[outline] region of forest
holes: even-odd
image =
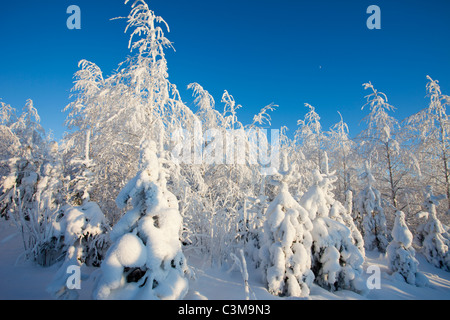
[[[367,251],[377,251],[387,256],[390,271],[412,286],[424,286],[428,280],[419,270],[415,254],[419,250],[431,265],[450,272],[449,232],[450,198],[450,119],[446,112],[450,97],[441,92],[439,80],[424,76],[424,90],[429,104],[421,111],[401,120],[394,117],[395,106],[390,105],[387,93],[380,92],[372,82],[361,84],[367,93],[361,100],[364,128],[356,135],[351,134],[344,119],[327,129],[321,126],[321,119],[314,106],[305,103],[305,117],[298,120],[294,134],[288,136],[286,127],[271,128],[271,113],[282,112],[275,103],[267,105],[247,124],[240,122],[237,115],[241,106],[227,90],[216,100],[200,83],[188,85],[196,104],[193,109],[184,103],[176,85],[170,82],[165,51],[174,49],[166,34],[169,25],[142,0],[132,3],[125,31],[130,34],[129,47],[131,53],[110,76],[105,75],[93,61],[81,60],[75,74],[70,103],[64,109],[66,117],[64,138],[55,142],[41,125],[38,109],[30,98],[20,112],[0,99],[0,217],[20,230],[24,249],[22,258],[43,266],[62,265],[49,289],[55,298],[76,299],[78,292],[66,286],[69,266],[86,266],[98,269],[100,274],[92,294],[94,299],[183,299],[187,294],[192,273],[187,256],[195,255],[211,266],[238,265],[246,282],[248,268],[261,270],[268,293],[282,297],[308,297],[313,283],[329,291],[349,290],[363,293],[362,266]]]

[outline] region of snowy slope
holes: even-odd
[[[445,300],[450,300],[450,273],[436,268],[428,263],[422,255],[417,252],[416,256],[420,262],[419,269],[430,281],[430,285],[426,287],[416,287],[408,284],[388,274],[388,259],[376,252],[366,252],[366,260],[364,264],[364,271],[371,265],[379,266],[381,271],[381,289],[368,290],[367,294],[363,296],[350,291],[329,292],[314,284],[312,286],[309,300],[339,299],[402,300],[407,299],[424,300],[428,299]],[[2,220],[0,224],[0,300],[6,300],[23,299],[27,300],[46,299],[51,299],[50,295],[46,292],[46,288],[60,265],[57,265],[47,268],[37,266],[18,258],[23,251],[23,247],[20,233],[6,222]],[[194,270],[196,278],[191,280],[190,289],[185,299],[190,300],[241,300],[245,299],[244,284],[240,272],[236,270],[230,271],[226,268],[208,268],[203,266],[203,261],[198,257],[187,257],[190,265]],[[272,295],[265,289],[260,272],[249,270],[249,283],[251,291],[251,296],[259,300],[277,300],[281,298]],[[93,286],[92,278],[82,282],[80,293],[80,299],[90,299]],[[89,268],[86,272],[95,274],[96,268]],[[371,276],[365,273],[365,277]]]

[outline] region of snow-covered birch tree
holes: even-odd
[[[415,138],[413,151],[418,158],[424,188],[428,185],[433,186],[436,192],[447,195],[446,210],[450,210],[450,166],[449,162],[450,138],[450,120],[446,109],[450,102],[450,96],[442,94],[438,80],[434,80],[429,76],[427,76],[428,82],[426,86],[427,94],[430,100],[429,107],[411,116],[405,121],[407,129],[412,132]]]
[[[364,159],[372,163],[372,172],[376,180],[376,184],[382,195],[389,205],[384,207],[394,210],[402,209],[407,205],[402,197],[402,193],[404,193],[406,188],[405,183],[405,178],[409,172],[414,166],[414,158],[406,149],[402,147],[402,139],[400,125],[396,119],[387,113],[396,110],[393,106],[388,103],[387,97],[384,93],[380,92],[369,82],[363,85],[366,90],[371,90],[370,94],[366,96],[367,102],[363,107],[369,106],[370,114],[365,119],[367,122],[367,129],[362,132],[359,136],[360,144],[360,150]]]
[[[354,176],[355,169],[354,167],[357,161],[357,155],[355,151],[356,143],[351,138],[349,134],[349,130],[347,125],[344,121],[341,114],[339,113],[341,120],[332,127],[330,129],[329,136],[327,140],[327,152],[330,158],[330,165],[331,169],[336,171],[337,181],[336,182],[335,195],[339,201],[344,202],[347,200],[347,191],[352,190],[352,176]]]

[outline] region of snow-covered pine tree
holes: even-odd
[[[307,212],[298,203],[291,195],[288,188],[288,184],[294,170],[291,168],[290,172],[284,171],[277,175],[278,183],[279,187],[278,194],[275,198],[269,205],[266,212],[266,220],[264,223],[264,237],[260,252],[261,263],[264,273],[264,277],[268,287],[268,291],[274,295],[306,297],[310,292],[310,287],[314,279],[314,275],[311,271],[311,252],[312,238],[311,236],[312,224]]]
[[[330,217],[330,210],[333,215],[340,213],[336,209],[337,204],[330,191],[335,180],[326,174],[321,174],[317,168],[313,173],[314,183],[302,197],[299,204],[306,209],[313,223],[312,238],[313,236],[312,255],[312,270],[315,276],[315,281],[321,286],[330,290],[348,289],[358,291],[362,289],[360,282],[360,276],[362,273],[362,264],[364,260],[363,254],[358,248],[352,235],[352,231],[345,225]]]
[[[262,221],[252,220],[261,218],[260,212],[266,205],[265,194],[260,192],[264,178],[257,158],[259,149],[267,140],[267,134],[257,126],[271,121],[268,112],[274,109],[273,105],[266,106],[255,116],[251,125],[245,126],[237,119],[237,110],[241,107],[226,90],[222,96],[221,102],[225,104],[223,113],[215,109],[214,98],[202,87],[195,82],[188,86],[193,92],[198,109],[195,115],[195,124],[187,128],[181,136],[182,143],[178,143],[179,149],[187,147],[191,152],[183,150],[183,154],[195,164],[181,164],[185,179],[191,184],[192,194],[182,206],[187,209],[184,213],[187,222],[186,226],[191,232],[190,237],[193,241],[191,249],[200,250],[209,257],[204,261],[220,264],[228,262],[231,253],[238,254],[237,249],[245,247],[247,255],[254,256],[251,252],[257,252],[250,247],[259,248],[258,241],[262,240],[257,233]],[[185,136],[193,138],[193,141],[185,140]],[[265,156],[269,158],[266,148]]]
[[[386,224],[386,219],[384,214],[384,210],[381,204],[381,196],[379,191],[374,186],[375,180],[370,169],[369,163],[366,160],[364,168],[364,172],[360,175],[361,184],[363,188],[359,193],[355,202],[356,204],[356,214],[357,220],[362,222],[361,230],[364,238],[365,248],[370,251],[375,249],[384,254],[389,243]]]
[[[98,299],[182,299],[187,292],[188,288],[187,273],[188,269],[179,238],[182,220],[178,210],[178,204],[176,198],[167,190],[165,173],[158,159],[156,143],[152,141],[148,142],[144,141],[141,148],[139,167],[139,172],[122,190],[116,200],[118,207],[124,207],[131,204],[130,209],[113,228],[110,235],[113,243],[101,265],[102,274],[98,282],[93,296]]]
[[[406,224],[405,219],[405,215],[402,211],[397,211],[392,233],[393,240],[389,244],[386,251],[389,263],[389,267],[392,273],[395,275],[401,276],[406,282],[413,285],[422,286],[426,285],[428,280],[423,274],[418,271],[418,267],[419,263],[415,257],[415,251],[412,246],[413,236]]]
[[[70,161],[71,169],[71,179],[69,183],[68,199],[71,204],[75,206],[79,206],[85,203],[90,201],[90,193],[93,187],[94,175],[93,169],[94,169],[93,161],[89,159],[84,159],[84,160],[76,158]]]
[[[449,250],[450,242],[444,235],[447,231],[443,226],[441,222],[437,217],[437,213],[436,208],[441,200],[446,199],[445,195],[439,196],[434,196],[433,191],[431,186],[428,186],[424,192],[425,200],[423,205],[425,210],[417,215],[425,219],[424,223],[418,226],[415,235],[415,239],[417,243],[421,248],[422,252],[426,258],[428,262],[439,268],[450,271],[450,254]]]
[[[62,208],[59,215],[54,222],[54,237],[59,239],[64,245],[63,253],[66,258],[55,275],[51,283],[48,285],[47,290],[53,297],[60,299],[68,299],[72,300],[78,298],[78,289],[68,289],[67,280],[72,274],[68,272],[68,267],[72,266],[76,266],[80,268],[84,266],[99,266],[104,255],[108,244],[107,233],[109,230],[105,217],[98,205],[93,202],[85,202],[83,205],[75,207],[68,205]]]
[[[298,128],[295,134],[295,139],[296,143],[300,148],[300,150],[307,160],[311,162],[315,168],[321,167],[323,160],[323,153],[327,138],[322,129],[319,114],[316,112],[314,107],[309,104],[305,103],[305,105],[309,110],[304,119],[297,122]]]

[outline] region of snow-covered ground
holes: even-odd
[[[428,287],[416,287],[408,284],[389,274],[387,264],[387,258],[376,252],[366,252],[366,259],[364,265],[364,271],[373,264],[381,269],[381,289],[371,289],[363,296],[350,291],[340,291],[332,293],[313,284],[309,298],[314,300],[333,299],[357,299],[390,300],[407,299],[424,300],[428,299],[439,300],[450,300],[450,273],[436,268],[429,264],[421,254],[417,252],[416,257],[419,261],[419,270],[426,275],[430,282]],[[31,300],[40,299],[53,299],[46,291],[46,287],[51,281],[59,266],[55,265],[47,268],[37,266],[20,258],[23,248],[21,234],[6,222],[2,220],[0,224],[0,300],[17,299]],[[240,300],[245,299],[244,283],[241,274],[238,270],[230,271],[226,268],[215,268],[203,267],[203,261],[198,257],[188,256],[188,261],[195,274],[195,279],[190,280],[190,289],[185,299],[190,300]],[[259,272],[249,270],[249,281],[251,297],[261,300],[281,299],[270,294],[265,288]],[[92,276],[88,279],[81,282],[80,299],[90,299],[93,286]],[[87,271],[95,276],[96,269],[92,268]],[[366,273],[365,278],[369,277],[373,273]]]

